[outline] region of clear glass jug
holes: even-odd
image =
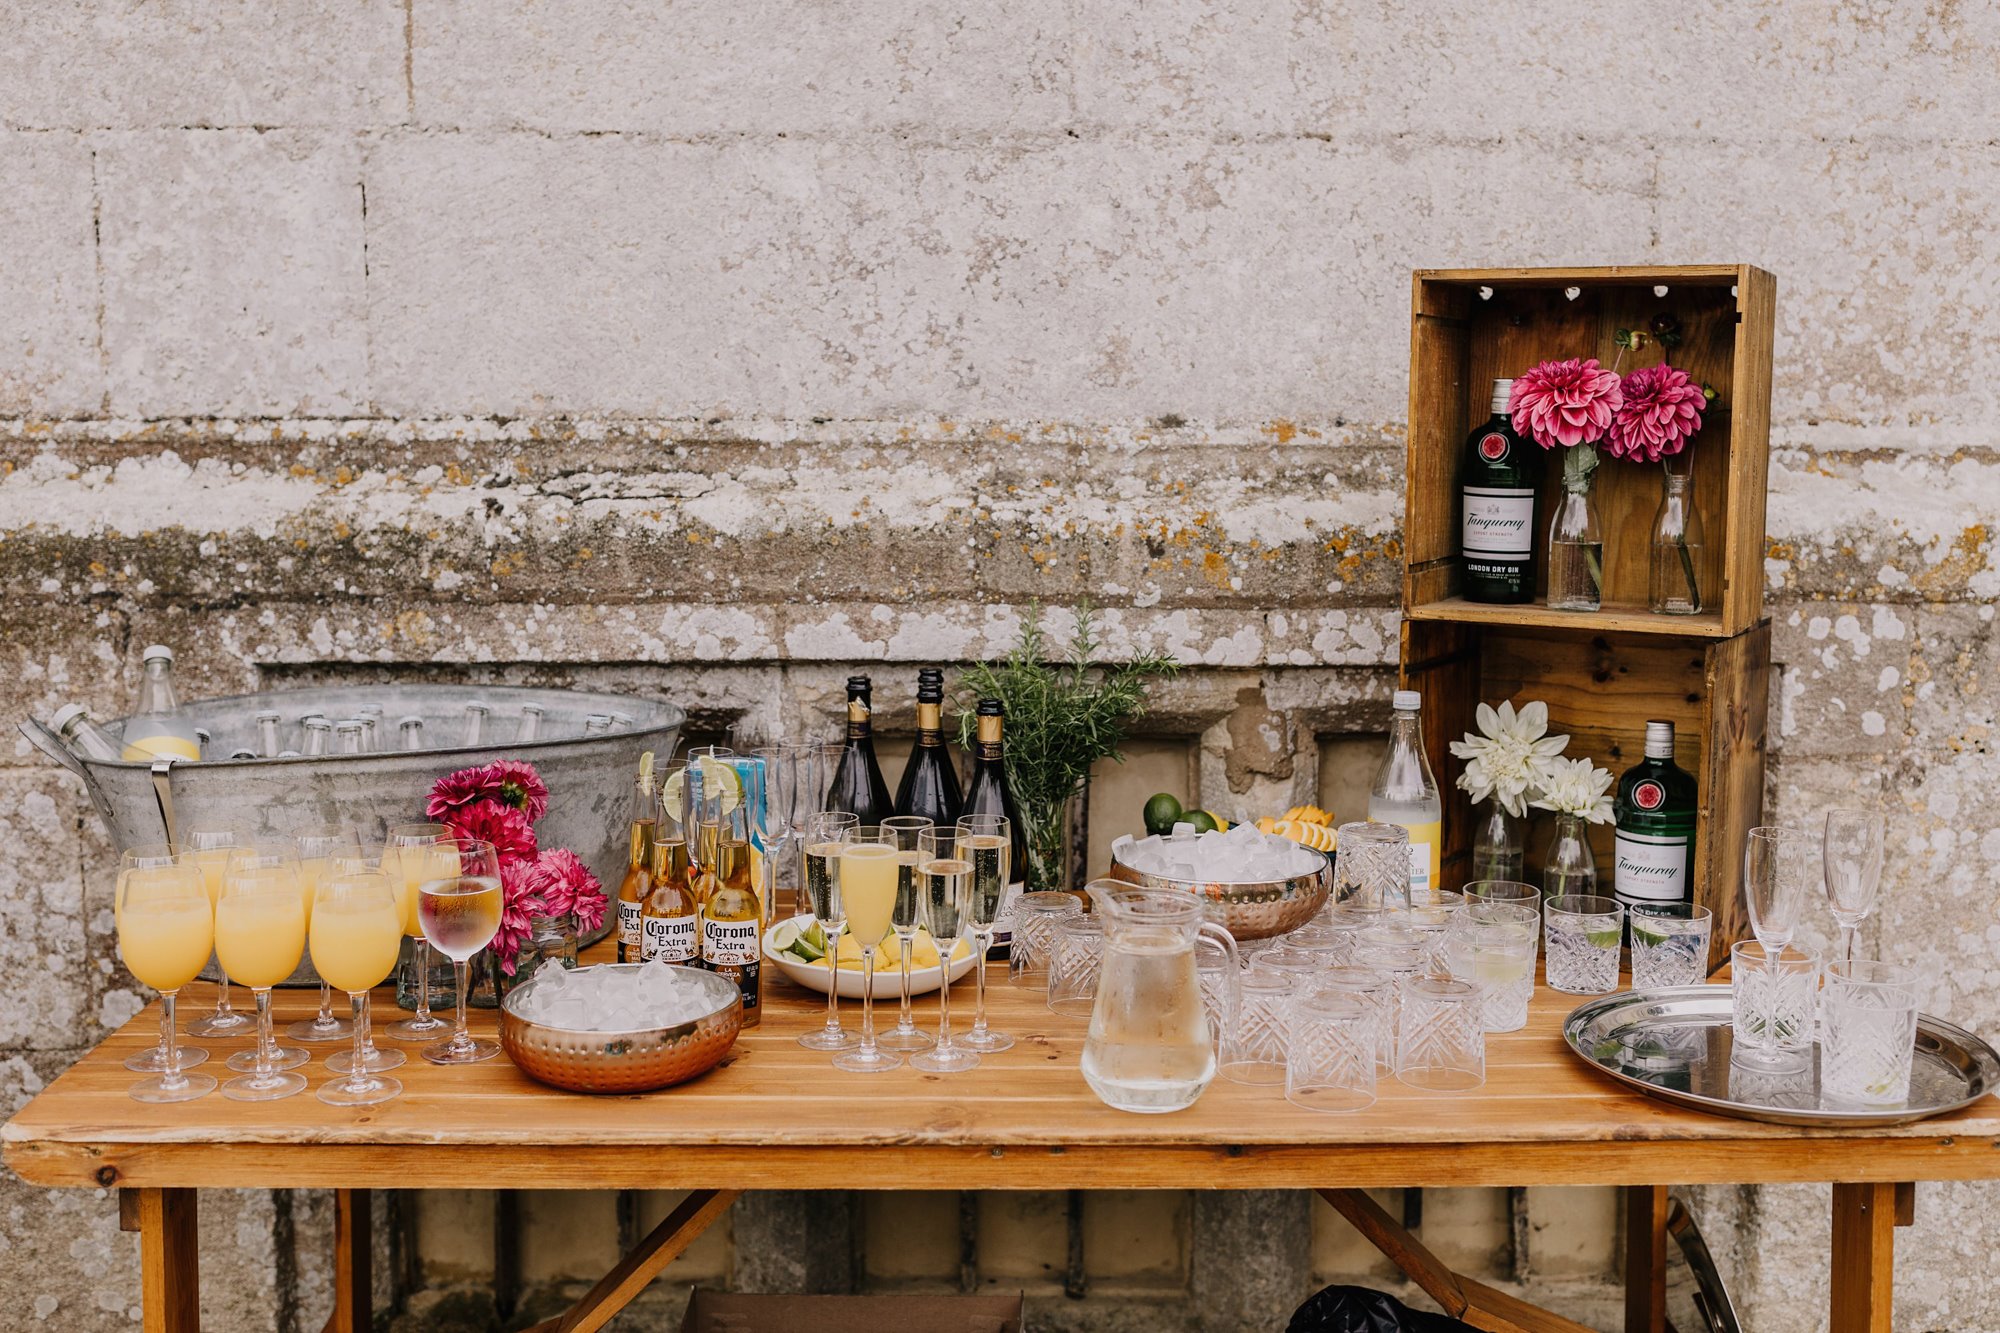
[[[1161,1113],[1185,1108],[1197,1099],[1216,1073],[1215,1041],[1203,1003],[1196,962],[1196,939],[1207,935],[1224,949],[1232,975],[1237,962],[1235,941],[1225,928],[1206,921],[1201,900],[1185,891],[1135,888],[1121,881],[1098,880],[1086,889],[1104,923],[1104,943],[1099,981],[1082,1058],[1082,1073],[1093,1091],[1111,1107],[1132,1112]]]

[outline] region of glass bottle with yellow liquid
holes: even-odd
[[[123,760],[146,762],[160,757],[193,763],[201,758],[200,742],[193,722],[180,714],[172,676],[174,653],[165,645],[150,645],[142,654],[143,671],[136,713],[123,724]]]
[[[756,1025],[761,1019],[760,952],[763,908],[752,865],[752,851],[743,806],[738,803],[725,810],[722,797],[696,801],[698,815],[693,853],[695,895],[700,905],[700,966],[736,981],[742,996],[744,1025]]]
[[[1441,797],[1424,752],[1419,722],[1420,694],[1412,690],[1397,690],[1394,696],[1389,746],[1372,786],[1367,809],[1369,821],[1400,825],[1409,831],[1410,874],[1407,899],[1413,904],[1434,898],[1441,887]]]
[[[655,837],[649,877],[649,890],[643,905],[642,925],[643,961],[685,965],[697,963],[701,953],[700,909],[691,877],[687,844],[679,820],[663,807]]]
[[[651,873],[657,829],[654,795],[654,754],[648,750],[641,755],[635,787],[628,846],[628,866],[617,896],[618,959],[619,963],[636,963],[644,960],[643,918],[645,901],[651,888]]]

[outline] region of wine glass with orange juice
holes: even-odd
[[[114,908],[120,953],[128,970],[140,982],[160,992],[162,999],[162,1071],[135,1084],[128,1092],[134,1100],[149,1103],[172,1103],[204,1096],[217,1086],[214,1077],[188,1072],[176,1049],[175,1006],[178,990],[194,978],[206,963],[213,945],[213,914],[196,865],[185,855],[164,866],[147,866],[142,873],[124,873],[118,882]]]

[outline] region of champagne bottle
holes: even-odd
[[[896,814],[929,818],[937,827],[953,826],[962,811],[963,801],[956,772],[951,762],[942,737],[943,672],[927,668],[919,673],[917,742],[901,778],[895,804]]]
[[[871,687],[868,676],[859,675],[847,678],[847,737],[826,799],[826,809],[856,814],[860,826],[878,825],[895,811],[872,744]]]
[[[1671,721],[1647,721],[1644,759],[1621,775],[1614,798],[1614,896],[1625,905],[1689,902],[1692,897],[1691,873],[1698,808],[1697,779],[1674,763],[1674,729]]]
[[[1525,603],[1535,599],[1536,498],[1543,471],[1543,450],[1521,440],[1507,414],[1513,380],[1497,378],[1492,384],[1491,417],[1467,438],[1461,472],[1461,537],[1462,591],[1467,601],[1483,603]]]
[[[1390,743],[1372,786],[1367,809],[1369,821],[1402,825],[1408,830],[1411,868],[1408,890],[1412,904],[1427,900],[1441,888],[1441,797],[1424,752],[1418,720],[1421,697],[1417,691],[1399,690],[1394,693]]]
[[[1004,706],[1001,700],[988,698],[978,701],[973,767],[962,810],[963,814],[1003,815],[1008,819],[1010,831],[1007,882],[995,920],[994,941],[988,957],[1006,957],[1010,951],[1012,928],[1012,901],[1020,894],[1020,882],[1027,864],[1024,826],[1017,813],[1007,777],[1004,738]]]
[[[628,843],[628,866],[617,895],[618,961],[622,963],[643,961],[643,923],[644,905],[649,892],[657,826],[653,798],[653,752],[647,751],[641,755],[635,789]]]
[[[145,648],[138,710],[124,725],[122,758],[127,761],[148,761],[158,758],[191,761],[200,760],[200,747],[193,722],[179,714],[179,707],[172,676],[173,651],[162,644]]]

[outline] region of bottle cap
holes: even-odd
[[[165,645],[156,644],[148,646],[143,650],[142,662],[150,662],[156,660],[163,660],[170,663],[174,660],[174,654],[172,649]]]
[[[1412,690],[1399,690],[1394,693],[1393,700],[1393,707],[1395,711],[1418,711],[1421,705],[1421,696],[1419,692]]]
[[[331,722],[322,715],[313,715],[302,720],[302,728],[309,730],[330,730],[332,726]]]
[[[419,715],[412,714],[403,716],[399,718],[397,724],[399,728],[408,726],[413,724],[421,726],[423,723],[423,718]]]
[[[1503,413],[1508,410],[1514,379],[1495,379],[1492,384],[1490,404],[1492,413]]]
[[[266,720],[276,722],[281,720],[281,713],[276,710],[261,710],[252,715],[254,720],[260,723]]]
[[[87,710],[80,704],[69,703],[58,708],[54,714],[51,723],[53,730],[60,734],[72,720],[84,716]]]
[[[1670,721],[1649,720],[1646,725],[1645,742],[1645,752],[1648,758],[1672,758],[1674,750],[1674,724]]]

